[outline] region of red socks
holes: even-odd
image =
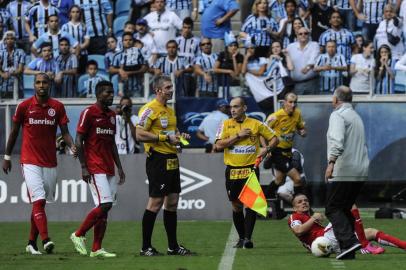
[[[101,249],[102,244],[102,240],[103,240],[107,225],[107,213],[103,213],[103,215],[99,218],[94,226],[94,239],[92,247],[92,250],[93,252],[98,250]]]
[[[34,215],[32,211],[31,216],[31,226],[30,231],[29,240],[32,241],[36,242],[39,232],[34,220]]]
[[[365,248],[369,243],[369,242],[366,238],[363,225],[362,220],[360,217],[359,210],[357,209],[352,209],[351,211],[354,218],[355,218],[354,227],[355,232],[363,248]]]
[[[36,235],[40,234],[42,240],[44,240],[48,239],[47,218],[45,211],[45,206],[46,202],[45,198],[37,201],[33,202],[32,214],[30,239],[31,241],[31,237]],[[34,230],[33,225],[35,225],[35,229]],[[36,237],[33,239],[32,240],[36,240]]]
[[[385,245],[396,247],[403,249],[406,249],[406,241],[403,241],[397,238],[387,234],[379,230],[375,237],[375,240],[379,243]]]
[[[97,222],[100,217],[104,214],[101,208],[100,207],[96,207],[89,213],[83,222],[80,227],[76,232],[76,236],[84,236],[88,230],[94,226]]]

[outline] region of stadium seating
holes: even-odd
[[[92,54],[93,55],[88,55],[88,61],[91,60],[92,60],[96,61],[98,65],[98,69],[99,71],[103,71],[107,72],[106,69],[105,63],[105,59],[104,55]]]
[[[127,16],[120,16],[115,19],[113,23],[113,27],[114,35],[117,37],[122,35],[123,34],[123,30],[125,22],[129,19],[128,18]]]
[[[404,71],[396,71],[395,81],[395,85],[394,87],[395,91],[401,92],[405,92],[406,94],[406,72]]]
[[[33,96],[34,94],[34,75],[23,75],[24,94],[24,98],[28,98]]]
[[[131,9],[131,1],[127,0],[117,0],[117,1],[115,4],[115,16],[118,17],[123,16],[127,16],[128,18],[130,7]]]

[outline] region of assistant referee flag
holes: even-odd
[[[255,169],[253,169],[250,174],[243,188],[240,193],[239,200],[247,207],[266,217],[267,215],[267,203],[263,192],[255,173]],[[257,158],[254,168],[258,167],[259,163],[261,162],[262,158]]]

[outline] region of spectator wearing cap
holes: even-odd
[[[140,18],[136,22],[136,32],[134,36],[136,40],[142,41],[143,45],[142,51],[144,55],[144,57],[148,62],[149,66],[152,66],[156,62],[158,55],[158,53],[154,38],[153,37],[149,32],[148,23],[145,19]]]
[[[176,31],[182,29],[182,21],[173,11],[166,10],[165,5],[165,0],[154,0],[153,3],[155,10],[151,12],[143,18],[147,21],[150,30],[153,34],[153,38],[157,47],[158,54],[161,56],[166,56],[166,43],[170,40],[174,40],[176,36]]]
[[[203,120],[199,126],[196,135],[197,137],[205,142],[205,153],[212,153],[214,149],[212,148],[215,144],[216,134],[223,121],[228,119],[230,114],[229,110],[230,110],[228,103],[225,99],[221,99],[216,102],[216,110],[208,114]]]
[[[238,3],[234,0],[213,0],[209,6],[205,9],[201,18],[201,29],[203,36],[211,39],[213,44],[212,48],[213,52],[218,53],[224,49],[224,37],[225,33],[231,31],[231,18],[239,11],[239,7]]]
[[[201,55],[196,58],[194,64],[194,71],[197,77],[197,82],[196,97],[218,97],[217,77],[213,72],[214,67],[218,56],[214,53],[212,53],[212,46],[210,38],[202,38],[200,44]]]
[[[166,7],[170,10],[176,13],[181,20],[183,20],[188,17],[190,17],[194,20],[197,20],[198,14],[198,1],[196,0],[166,0]]]
[[[287,49],[288,53],[294,64],[294,68],[291,72],[291,77],[295,83],[294,90],[297,95],[316,94],[319,88],[319,82],[317,73],[315,73],[313,69],[320,50],[317,42],[310,41],[309,34],[309,30],[303,26],[298,32],[298,41],[295,42],[288,45]]]
[[[219,90],[219,96],[222,97],[229,97],[227,96],[236,97],[242,95],[242,90],[240,86],[240,76],[242,65],[244,58],[238,51],[238,43],[236,39],[231,32],[225,34],[225,44],[226,46],[224,51],[220,52],[215,64],[213,71],[217,74],[218,78]]]

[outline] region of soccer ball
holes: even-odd
[[[312,242],[311,249],[312,254],[317,257],[328,257],[332,252],[332,245],[330,241],[325,237],[323,236],[321,236],[317,238]]]

